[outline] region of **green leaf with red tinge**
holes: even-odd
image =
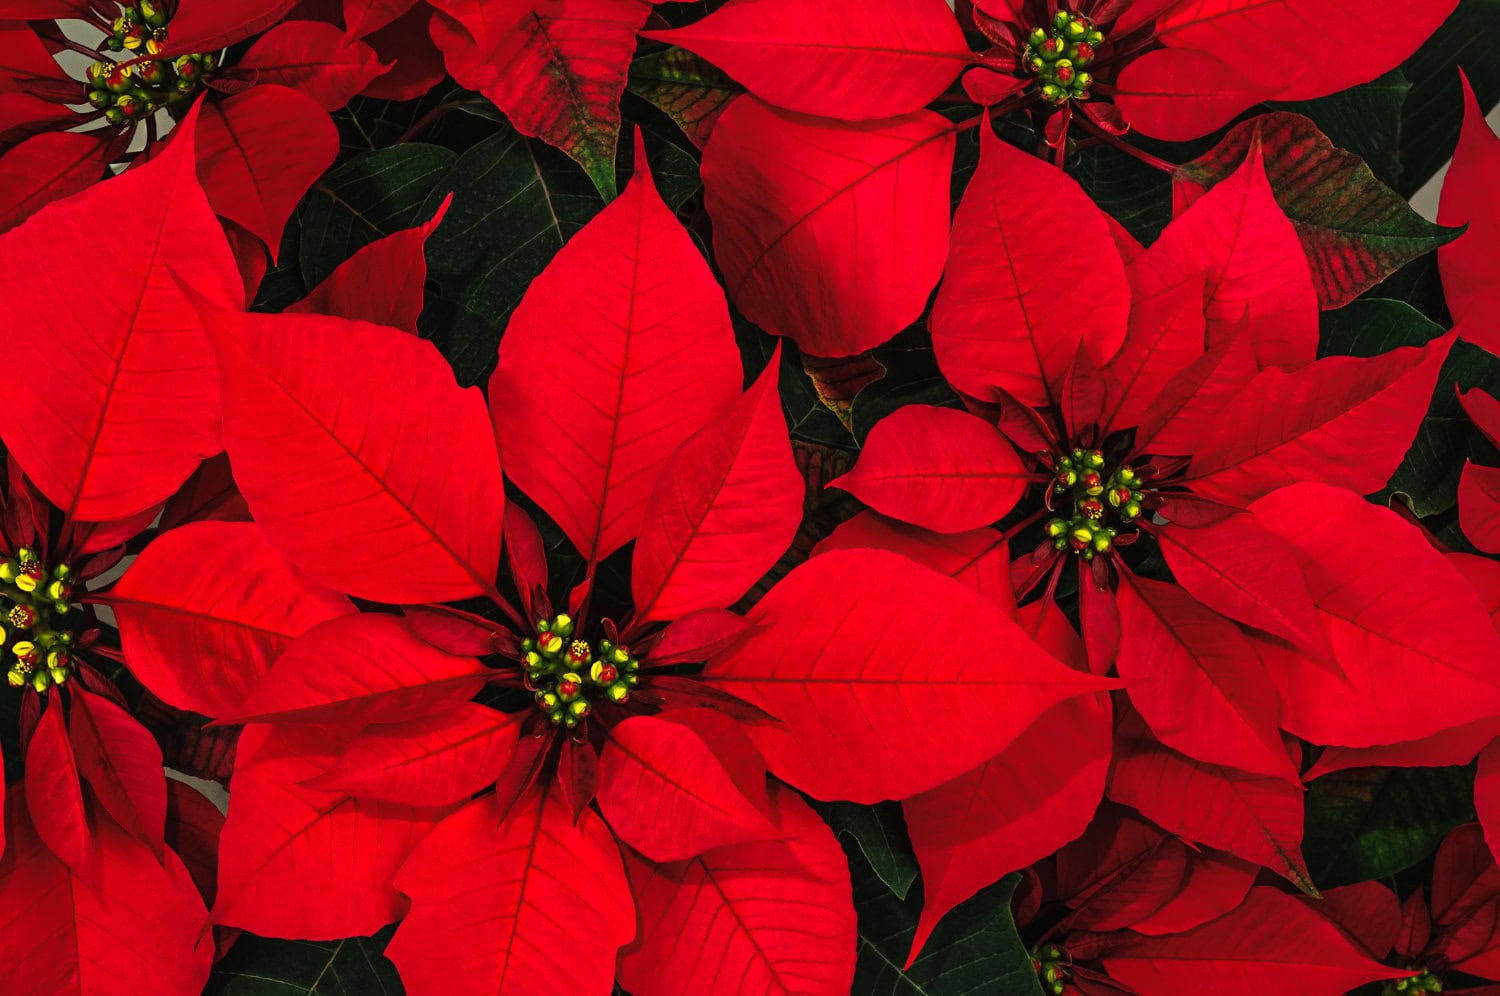
[[[1313,121],[1299,114],[1279,112],[1255,117],[1236,126],[1209,152],[1177,169],[1172,179],[1178,213],[1238,168],[1257,139],[1275,200],[1292,221],[1309,260],[1321,307],[1327,309],[1343,306],[1411,260],[1456,239],[1463,230],[1430,223],[1413,211],[1405,199],[1378,180],[1362,158],[1334,146]]]
[[[631,64],[627,86],[630,92],[648,101],[672,119],[689,139],[701,150],[706,145],[713,126],[724,108],[745,89],[707,62],[687,49],[674,47],[638,58]]]

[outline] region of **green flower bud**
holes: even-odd
[[[628,684],[622,682],[610,686],[607,690],[607,695],[613,703],[622,703],[627,701],[630,695],[630,689]]]
[[[580,699],[569,704],[569,711],[571,715],[580,719],[585,717],[590,713],[591,709],[590,703],[586,700]]]

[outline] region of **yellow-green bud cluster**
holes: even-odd
[[[1418,975],[1388,982],[1382,992],[1382,996],[1394,996],[1399,993],[1403,996],[1424,996],[1424,994],[1441,993],[1444,988],[1442,981],[1426,969],[1422,969]]]
[[[533,689],[537,706],[556,725],[574,728],[591,713],[594,701],[604,699],[617,704],[626,702],[639,682],[639,661],[631,655],[627,647],[617,645],[608,640],[599,641],[597,649],[586,640],[574,639],[575,623],[569,615],[562,614],[536,622],[536,636],[522,640],[521,651],[529,689]]]
[[[1067,967],[1070,961],[1066,952],[1056,945],[1049,945],[1032,950],[1032,962],[1044,992],[1056,996],[1060,996],[1066,989],[1065,981],[1067,973]]]
[[[33,550],[22,547],[15,556],[0,560],[0,649],[7,666],[7,681],[14,687],[31,687],[40,692],[66,681],[72,666],[73,633],[54,626],[54,618],[71,612],[72,574],[68,564],[59,564],[48,572]]]
[[[1050,29],[1037,27],[1029,35],[1021,57],[1023,68],[1037,77],[1039,94],[1048,102],[1060,105],[1070,100],[1087,100],[1094,78],[1085,68],[1094,62],[1105,37],[1086,17],[1065,11],[1057,11]]]
[[[112,124],[123,125],[144,119],[163,106],[173,106],[187,99],[217,68],[216,56],[204,53],[186,54],[170,60],[151,58],[165,51],[169,16],[162,0],[140,0],[126,9],[112,22],[111,31],[98,48],[101,53],[122,53],[122,60],[104,59],[93,63],[86,72],[86,99],[90,105],[104,111],[105,119]]]
[[[1070,452],[1062,454],[1056,460],[1053,480],[1049,486],[1049,507],[1062,498],[1070,499],[1072,505],[1071,514],[1057,516],[1048,520],[1043,528],[1057,551],[1070,550],[1088,560],[1111,550],[1119,531],[1108,523],[1107,511],[1113,508],[1115,519],[1122,524],[1129,524],[1142,514],[1144,494],[1140,489],[1140,477],[1130,467],[1122,467],[1105,477],[1106,458],[1101,450],[1076,448]]]

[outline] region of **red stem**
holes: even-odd
[[[1079,115],[1078,119],[1081,126],[1087,131],[1112,147],[1160,171],[1170,175],[1175,173],[1177,169],[1175,165],[1137,148],[1126,142],[1090,121],[1086,115]]]

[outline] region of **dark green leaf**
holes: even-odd
[[[314,942],[268,939],[245,933],[214,970],[204,991],[207,996],[394,996],[405,992],[395,968],[382,953],[395,928],[388,928],[371,938],[351,938],[333,942]]]
[[[436,108],[445,102],[445,97],[438,94],[442,87],[437,87],[421,98],[398,102],[357,96],[343,108],[333,113],[332,117],[339,131],[342,155],[357,154],[394,145],[414,129],[431,120]]]
[[[1322,307],[1331,309],[1347,303],[1409,261],[1455,239],[1463,230],[1435,225],[1416,214],[1403,198],[1380,182],[1361,158],[1335,147],[1310,118],[1280,110],[1236,125],[1209,153],[1179,168],[1174,180],[1179,198],[1195,198],[1240,168],[1252,144],[1258,139],[1267,176],[1278,203],[1293,222],[1309,260]]]
[[[1271,109],[1300,113],[1310,118],[1335,145],[1362,158],[1370,167],[1376,177],[1389,186],[1395,186],[1401,174],[1398,144],[1400,139],[1401,111],[1412,85],[1398,68],[1372,82],[1315,100],[1287,102],[1271,105]]]
[[[872,351],[872,355],[886,368],[887,375],[861,391],[851,408],[854,435],[861,445],[870,430],[879,420],[899,407],[909,404],[922,404],[938,406],[957,406],[960,400],[938,367],[924,323],[906,330],[886,344]]]
[[[844,802],[815,804],[822,816],[836,834],[853,842],[860,850],[877,876],[898,898],[905,899],[919,872],[918,864],[907,835],[900,803],[890,802],[867,806]]]
[[[1459,473],[1465,458],[1500,465],[1500,457],[1468,420],[1457,401],[1455,389],[1486,385],[1490,391],[1500,390],[1500,360],[1460,340],[1444,363],[1431,405],[1404,460],[1380,497],[1384,503],[1399,493],[1421,518],[1440,513],[1455,506]],[[1339,310],[1323,314],[1321,355],[1374,356],[1402,346],[1421,345],[1442,334],[1443,329],[1403,302],[1372,298],[1359,300]]]
[[[1172,217],[1172,200],[1171,181],[1168,175],[1108,146],[1085,149],[1068,171],[1104,211],[1113,217],[1136,239],[1148,245],[1156,239]]]
[[[717,116],[730,101],[744,91],[726,75],[688,50],[674,47],[637,58],[631,65],[627,87],[629,91],[653,104],[675,122],[691,142],[702,148]]]
[[[1009,903],[1020,876],[1012,874],[951,911],[936,928],[910,970],[903,969],[914,935],[921,902],[919,893],[902,900],[891,894],[860,856],[856,846],[846,841],[845,848],[850,855],[856,908],[859,914],[857,967],[852,992],[865,996],[1041,996],[1042,991],[1028,953],[1017,933]]]
[[[312,288],[361,247],[396,231],[415,226],[431,216],[431,209],[423,206],[458,157],[447,148],[423,143],[410,143],[364,154],[325,175],[311,190],[303,217],[299,262],[306,287]]]
[[[1311,782],[1306,797],[1306,818],[1303,850],[1310,872],[1322,889],[1392,875],[1416,864],[1433,852],[1444,835],[1455,826],[1474,818],[1472,799],[1474,772],[1466,767],[1418,768],[1364,768],[1336,772]]]
[[[1397,190],[1408,198],[1427,182],[1452,155],[1457,140],[1463,111],[1457,67],[1463,67],[1483,108],[1492,108],[1500,98],[1500,0],[1462,0],[1455,12],[1401,68],[1413,86],[1403,107],[1400,146],[1402,169]]]

